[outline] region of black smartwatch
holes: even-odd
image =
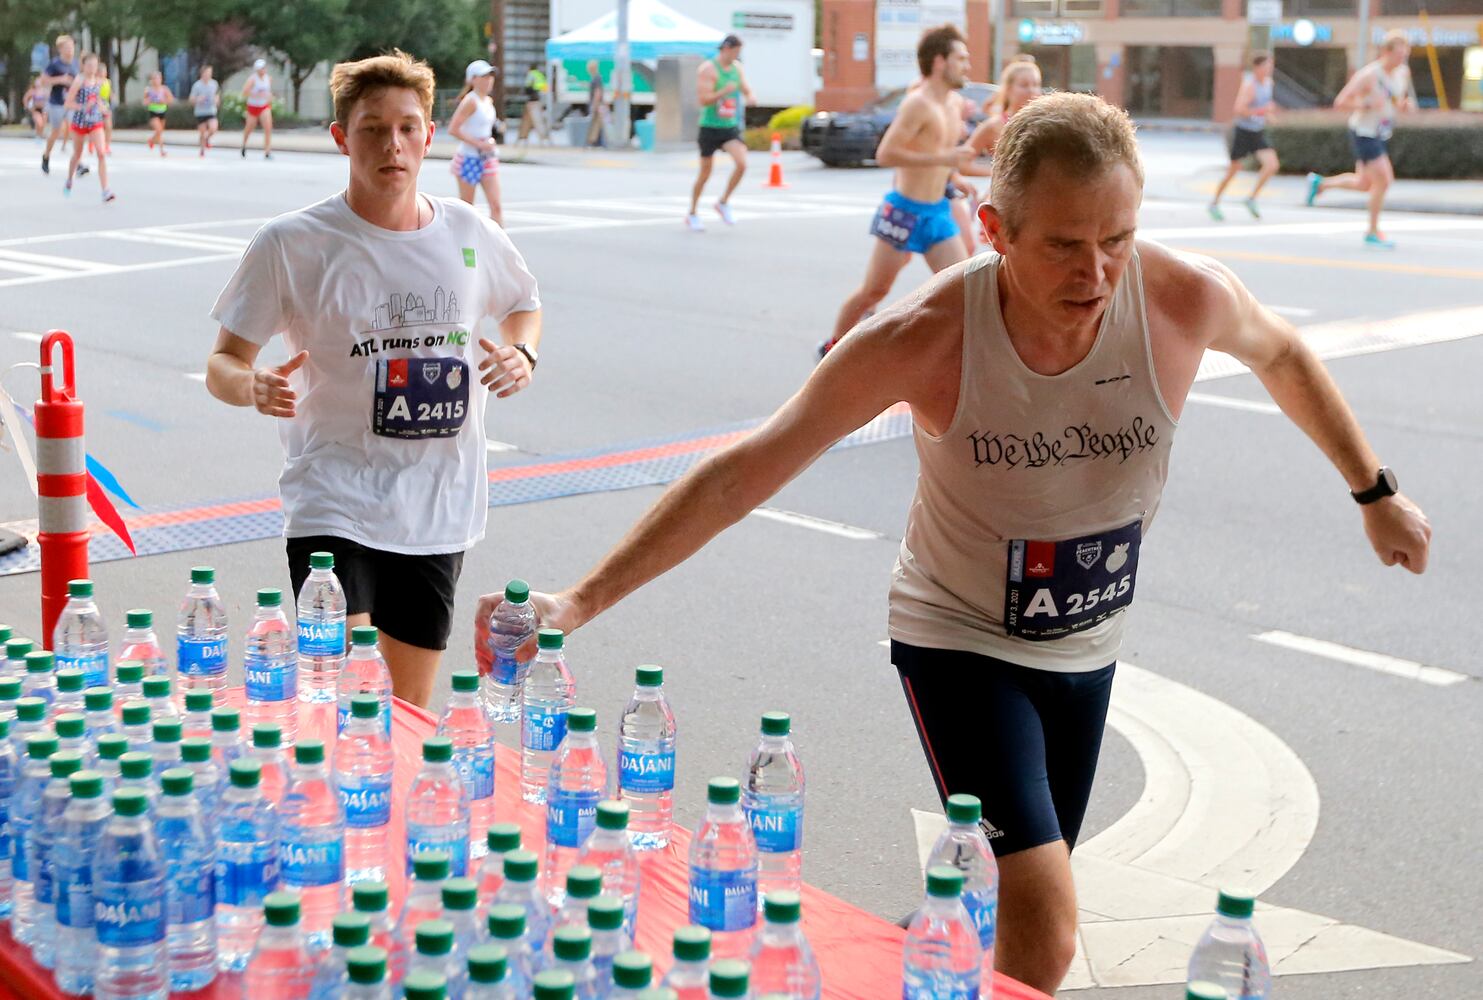
[[[538,362],[538,356],[537,352],[524,343],[518,343],[513,345],[515,349],[525,356],[528,361],[533,372]]]
[[[1351,491],[1351,495],[1356,502],[1361,505],[1368,505],[1386,497],[1392,496],[1398,493],[1398,481],[1394,472],[1388,467],[1380,467],[1375,484],[1363,491]]]

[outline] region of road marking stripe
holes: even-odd
[[[41,334],[30,332],[14,332],[13,336],[19,339],[39,344],[43,339]]]
[[[228,254],[211,254],[190,258],[184,258],[127,265],[109,266],[106,270],[100,269],[87,272],[71,272],[63,274],[40,275],[20,278],[0,279],[0,288],[38,283],[72,277],[85,273],[92,277],[101,277],[127,273],[194,265],[205,263],[240,259],[240,253],[233,252]]]
[[[1366,668],[1377,672],[1441,687],[1451,686],[1469,680],[1467,675],[1444,668],[1429,666],[1413,661],[1278,630],[1273,630],[1252,636],[1257,641]]]
[[[139,227],[104,229],[89,231],[59,233],[0,240],[0,246],[13,246],[72,240],[81,240],[123,232],[137,232]],[[189,230],[216,227],[243,226],[259,226],[268,221],[266,217],[233,219],[164,225],[147,228],[153,231]]]
[[[1139,238],[1166,241],[1181,239],[1229,238],[1300,235],[1362,235],[1367,227],[1362,219],[1350,221],[1307,223],[1254,224],[1233,227],[1221,226],[1160,227],[1138,230]],[[1440,218],[1404,218],[1387,221],[1386,231],[1401,232],[1445,232],[1483,229],[1483,218],[1456,219]]]
[[[1275,305],[1268,305],[1267,308],[1271,311],[1279,315],[1295,318],[1305,318],[1313,316],[1316,312],[1316,309],[1298,307],[1294,307]]]
[[[487,440],[486,445],[487,452],[496,453],[511,452],[520,450],[518,446],[504,442],[493,440]]]
[[[112,265],[60,256],[39,254],[23,251],[0,249],[0,260],[39,265],[49,268],[66,271],[79,272],[89,270],[95,267],[106,268]]]
[[[1483,279],[1483,270],[1461,268],[1439,267],[1410,264],[1314,257],[1239,250],[1184,247],[1178,249],[1211,257],[1336,269],[1473,280]]]
[[[239,251],[247,245],[247,239],[220,237],[211,237],[195,234],[175,234],[141,230],[136,232],[118,232],[106,234],[106,238],[118,240],[184,248],[196,250],[225,251]]]
[[[207,374],[203,372],[189,372],[184,373],[185,377],[205,384],[207,378]]]
[[[886,537],[877,532],[803,514],[764,507],[759,507],[751,511],[749,515],[854,540],[875,540]]]
[[[1187,397],[1188,401],[1232,409],[1271,415],[1281,415],[1281,409],[1273,403],[1209,394],[1191,392]]]

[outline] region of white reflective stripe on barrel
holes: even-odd
[[[80,532],[87,530],[91,521],[90,508],[85,495],[64,497],[40,497],[38,501],[39,509],[39,529],[41,533],[64,534]]]
[[[44,475],[59,475],[85,473],[85,442],[82,437],[58,438],[38,437],[36,455],[38,472]]]

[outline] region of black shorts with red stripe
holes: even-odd
[[[1031,668],[970,652],[919,647],[892,640],[891,651],[937,789],[944,802],[950,794],[969,793],[983,801],[983,828],[997,857],[1062,840],[1073,849],[1084,820],[1101,746],[1116,664],[1081,674]]]

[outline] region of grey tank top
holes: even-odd
[[[1270,79],[1264,82],[1253,80],[1254,91],[1251,108],[1265,108],[1271,105],[1273,100],[1274,82]],[[1249,131],[1263,131],[1267,126],[1266,118],[1262,116],[1252,115],[1237,119],[1236,126]]]
[[[998,290],[999,256],[988,252],[974,259],[965,271],[964,336],[958,405],[949,427],[939,437],[913,425],[920,474],[890,592],[890,635],[895,640],[930,648],[965,650],[1026,666],[1060,672],[1087,672],[1113,663],[1120,647],[1126,615],[1122,609],[1063,637],[1027,639],[1006,629],[1008,591],[1022,586],[1011,582],[1011,555],[1033,577],[1048,543],[1065,542],[1061,568],[1082,561],[1084,572],[1107,573],[1095,581],[1096,598],[1088,593],[1070,595],[1077,610],[1099,598],[1116,604],[1130,601],[1139,539],[1153,519],[1164,485],[1176,423],[1159,392],[1149,343],[1140,264],[1136,251],[1109,303],[1089,355],[1066,372],[1050,377],[1030,371],[1015,351],[1003,321]],[[1028,591],[1015,607],[1034,614]],[[1059,612],[1071,611],[1062,598]]]

